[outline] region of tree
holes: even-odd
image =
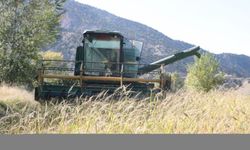
[[[188,73],[185,82],[186,87],[193,89],[209,92],[208,91],[214,88],[218,85],[222,83],[224,79],[223,78],[223,72],[222,74],[219,70],[219,64],[218,62],[212,54],[205,54],[200,57],[202,58],[196,59],[196,60],[194,64],[188,66]]]
[[[43,62],[43,65],[47,67],[59,67],[58,70],[61,66],[61,68],[66,68],[66,66],[65,62],[59,60],[63,60],[63,54],[60,52],[46,51],[44,52],[39,53],[41,54],[43,60],[53,60],[51,61],[47,61]]]
[[[62,60],[63,58],[63,54],[60,52],[56,52],[52,51],[48,50],[50,51],[41,52],[41,55],[43,59],[48,60]]]
[[[10,0],[6,1],[4,0],[0,0],[0,23],[1,21],[0,28],[0,83],[4,82],[8,84],[31,84],[35,76],[36,71],[37,67],[37,62],[39,58],[39,52],[41,49],[55,41],[59,31],[60,17],[63,12],[62,9],[62,5],[65,0]]]
[[[40,53],[42,57],[43,60],[48,60],[43,62],[43,66],[47,68],[46,73],[61,75],[69,75],[66,68],[67,68],[67,66],[68,62],[61,61],[63,60],[63,54],[60,52],[54,52],[49,50],[49,51],[42,52]],[[45,79],[46,82],[48,82],[56,84],[64,83],[65,82],[64,80],[56,79]]]

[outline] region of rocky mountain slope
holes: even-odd
[[[152,28],[142,24],[119,17],[102,10],[86,5],[77,2],[73,0],[69,0],[65,5],[66,13],[65,13],[61,23],[61,33],[59,38],[57,42],[53,45],[48,48],[49,49],[57,51],[62,51],[64,55],[65,59],[74,59],[75,55],[75,50],[77,46],[81,44],[83,31],[87,29],[97,29],[117,31],[121,32],[122,34],[131,39],[135,39],[144,42],[144,48],[142,54],[142,63],[149,63],[165,56],[167,56],[186,49],[192,47],[193,45],[182,41],[174,40],[158,31]],[[221,63],[222,70],[228,73],[242,77],[250,76],[250,57],[242,55],[226,54],[215,55]],[[177,71],[185,75],[187,64],[193,61],[193,58],[189,58],[184,60],[177,62],[166,67],[167,70],[172,72]]]

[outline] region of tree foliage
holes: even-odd
[[[35,75],[37,67],[37,62],[39,58],[39,52],[41,49],[55,41],[57,36],[60,22],[60,16],[62,13],[62,3],[66,0],[10,0],[6,1],[2,0],[0,2],[0,45],[0,82],[4,82],[10,84],[24,84],[31,83]]]
[[[218,62],[212,54],[205,54],[200,57],[202,58],[196,59],[196,60],[194,64],[188,66],[188,72],[187,77],[185,81],[186,87],[207,92],[223,82],[223,72],[222,74],[219,70],[219,64]]]
[[[60,52],[56,52],[52,51],[48,50],[50,51],[41,52],[41,55],[43,59],[48,60],[62,60],[63,58],[63,54]]]
[[[39,53],[41,54],[43,60],[56,60],[54,61],[49,61],[43,62],[43,65],[47,67],[66,67],[64,63],[59,61],[55,61],[58,60],[63,60],[63,54],[60,52],[47,51]]]

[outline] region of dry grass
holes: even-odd
[[[22,88],[18,87],[10,87],[6,85],[2,85],[1,87],[0,85],[0,100],[3,101],[8,101],[8,102],[12,101],[16,101],[16,100],[24,102],[25,101],[27,101],[32,102],[34,98],[33,93],[27,91]]]
[[[235,91],[222,92],[216,91],[208,93],[201,93],[190,91],[180,91],[175,93],[170,93],[165,96],[159,94],[155,99],[149,98],[142,100],[136,100],[125,95],[121,97],[113,96],[105,96],[105,94],[101,94],[96,97],[86,98],[83,102],[78,101],[74,103],[46,104],[42,105],[28,102],[14,102],[10,103],[6,102],[7,106],[5,110],[5,114],[0,117],[0,133],[5,134],[48,133],[250,133],[250,98],[242,95]]]

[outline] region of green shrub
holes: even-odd
[[[208,54],[203,54],[200,59],[196,59],[195,63],[191,65],[188,66],[188,72],[187,77],[185,81],[185,84],[187,88],[195,89],[196,90],[208,92],[210,90],[214,88],[218,85],[222,83],[223,83],[223,72],[222,74],[219,70],[219,64],[218,62],[212,54],[210,54],[206,53]]]

